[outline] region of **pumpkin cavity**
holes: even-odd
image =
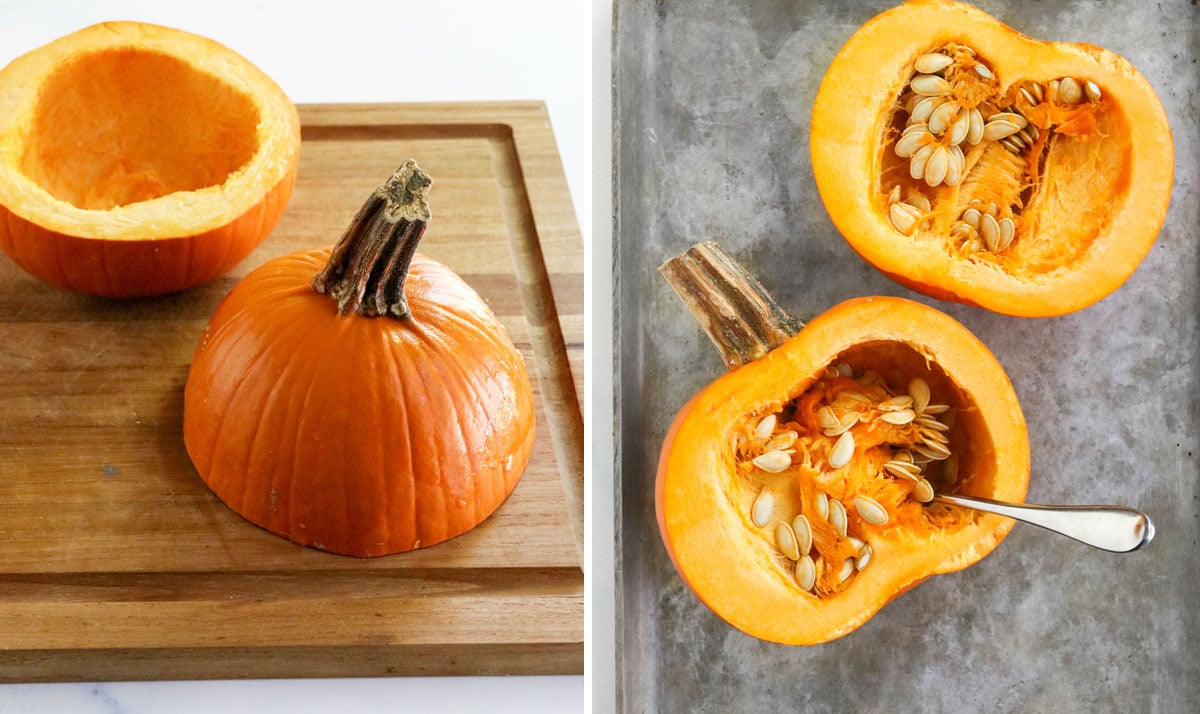
[[[905,342],[863,342],[845,350],[797,394],[769,410],[746,414],[729,436],[734,468],[729,498],[778,571],[807,596],[830,597],[850,586],[856,577],[870,566],[878,539],[916,543],[927,541],[934,533],[977,520],[977,514],[931,502],[935,492],[988,492],[996,475],[993,443],[972,399],[929,357]]]
[[[82,54],[57,67],[42,81],[19,158],[20,172],[57,199],[84,210],[107,210],[183,191],[193,191],[220,185],[253,159],[259,148],[260,111],[250,96],[225,81],[169,54],[138,47],[112,47]]]
[[[1106,217],[1129,188],[1130,129],[1124,116],[1105,96],[1102,85],[1086,77],[1030,78],[1005,76],[971,46],[953,42],[929,48],[910,60],[900,82],[892,112],[883,125],[877,202],[896,230],[918,241],[936,241],[955,259],[988,266],[1022,280],[1072,268],[1107,227]]]

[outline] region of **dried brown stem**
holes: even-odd
[[[720,352],[728,368],[732,369],[763,356],[800,330],[804,323],[787,314],[753,275],[714,242],[698,243],[684,253],[664,263],[659,270],[704,329]]]
[[[404,294],[404,284],[413,255],[431,216],[427,198],[432,179],[410,158],[368,198],[334,248],[327,264],[313,279],[312,287],[316,292],[328,295],[337,302],[339,314],[408,318],[409,310]]]

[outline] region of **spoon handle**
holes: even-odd
[[[1013,518],[1062,534],[1092,546],[1112,552],[1127,552],[1135,550],[1153,540],[1155,530],[1152,521],[1143,513],[1134,509],[1120,506],[1046,506],[1031,504],[1015,504],[959,495],[937,495],[934,500]]]

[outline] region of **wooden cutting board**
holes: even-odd
[[[0,681],[548,673],[583,672],[583,579],[572,521],[582,522],[582,444],[583,264],[580,234],[545,108],[532,103],[301,106],[303,141],[297,186],[280,224],[260,247],[228,275],[182,294],[123,302],[76,295],[40,283],[0,255]],[[434,176],[433,214],[420,251],[451,266],[481,293],[505,325],[536,376],[537,441],[529,466],[514,492],[492,517],[470,533],[430,549],[363,561],[299,547],[253,526],[228,509],[204,487],[185,453],[181,434],[182,394],[193,350],[214,307],[243,275],[274,256],[335,242],[366,196],[408,156]]]

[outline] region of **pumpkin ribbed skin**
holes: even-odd
[[[295,106],[269,77],[235,52],[209,39],[175,29],[135,22],[110,22],[82,29],[14,60],[0,74],[0,248],[29,273],[55,285],[78,292],[111,297],[149,296],[196,286],[231,269],[269,234],[286,206],[295,182],[300,144],[299,118]]]
[[[271,261],[249,274],[217,308],[196,352],[185,392],[184,432],[186,448],[202,478],[221,499],[251,522],[303,545],[364,558],[429,546],[463,533],[486,519],[514,488],[528,461],[534,434],[532,391],[522,358],[488,307],[465,282],[442,264],[417,254],[412,263],[404,290],[413,316],[405,320],[338,315],[334,301],[310,289],[312,278],[329,259],[330,249],[300,252]]]

